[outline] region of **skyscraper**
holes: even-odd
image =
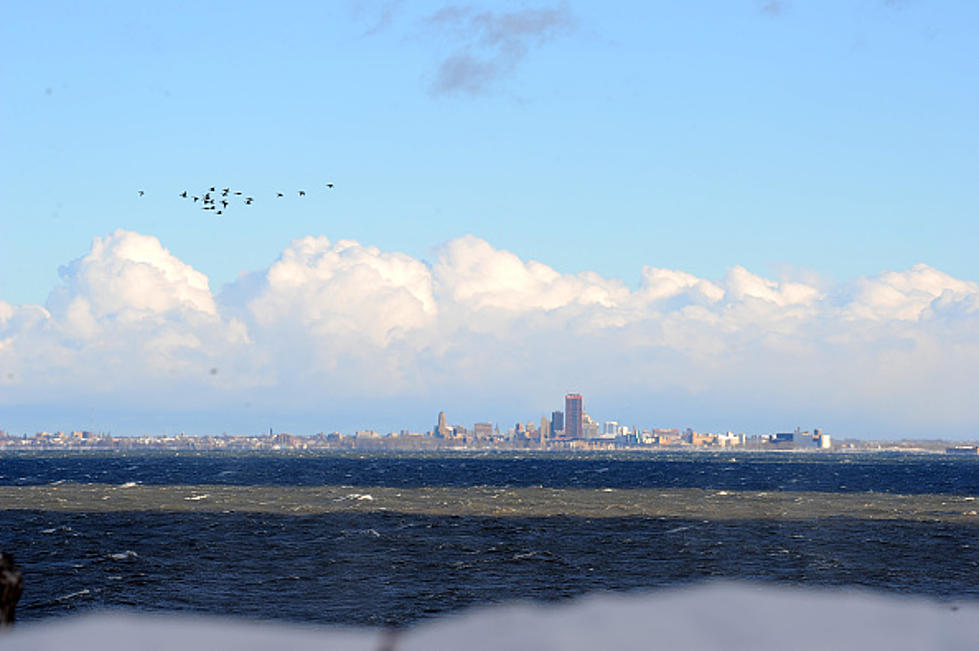
[[[551,433],[559,432],[564,430],[564,413],[561,411],[553,411],[551,417]]]
[[[583,415],[582,396],[579,394],[567,394],[565,400],[565,433],[568,438],[575,439],[580,439],[583,435]]]
[[[446,438],[453,434],[452,429],[447,426],[445,412],[440,410],[438,417],[438,422],[433,433],[435,437]]]

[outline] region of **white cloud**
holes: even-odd
[[[216,315],[217,311],[206,276],[181,261],[164,248],[157,238],[119,229],[107,237],[95,237],[90,253],[59,270],[64,284],[53,292],[48,302],[55,310],[73,311],[82,320],[110,318],[124,320],[136,320],[147,316],[175,312],[197,311],[209,315]]]
[[[638,294],[643,301],[658,301],[683,297],[697,304],[718,302],[726,295],[722,288],[711,282],[682,271],[647,266],[643,268],[641,275],[642,281],[641,288]]]
[[[325,395],[336,396],[389,395],[418,386],[413,347],[419,332],[428,332],[439,316],[431,273],[425,264],[404,254],[387,252],[346,239],[332,243],[325,237],[306,237],[293,241],[269,268],[243,277],[223,290],[219,301],[225,313],[242,319],[255,343],[247,353],[261,368],[261,374],[290,394],[289,400]]]
[[[725,283],[733,300],[742,301],[749,299],[757,299],[771,303],[777,306],[802,305],[809,304],[822,297],[816,288],[800,283],[779,283],[753,274],[741,266],[735,266],[729,271]]]
[[[533,260],[525,262],[512,253],[495,249],[488,243],[471,234],[448,242],[438,250],[438,260],[434,270],[441,298],[452,301],[474,311],[493,309],[518,312],[537,310],[549,311],[573,305],[596,305],[604,307],[613,307],[627,301],[629,292],[622,282],[614,279],[606,279],[595,273],[585,273],[574,275],[561,274],[549,267]]]
[[[384,346],[408,331],[425,326],[437,316],[437,309],[432,290],[431,274],[424,264],[403,254],[382,252],[375,247],[365,246],[353,241],[341,240],[332,245],[326,237],[306,237],[294,241],[268,270],[258,294],[247,299],[247,309],[257,325],[263,328],[276,328],[288,322],[317,337],[332,338],[347,336],[364,337],[375,346]]]
[[[907,431],[933,424],[949,429],[976,425],[979,415],[971,396],[979,389],[979,286],[923,265],[827,288],[768,279],[736,266],[717,283],[679,270],[643,267],[637,290],[593,272],[567,274],[500,249],[470,234],[441,245],[431,266],[409,256],[350,241],[311,237],[294,240],[268,268],[242,276],[215,297],[205,276],[168,252],[156,238],[121,230],[94,240],[91,252],[62,269],[62,284],[53,291],[46,307],[0,304],[0,378],[6,403],[54,401],[101,393],[107,401],[155,403],[163,392],[173,408],[205,408],[249,395],[293,408],[334,410],[340,402],[381,399],[420,403],[445,396],[476,402],[535,404],[573,388],[609,396],[637,414],[670,409],[669,396],[688,396],[722,420],[724,409],[762,417],[769,412],[814,414],[831,423],[859,417],[885,433],[898,426]]]
[[[979,283],[958,280],[925,264],[916,264],[911,269],[901,272],[885,272],[874,278],[862,279],[857,283],[849,311],[856,318],[883,320],[893,319],[915,321],[927,316],[929,308],[939,299],[946,305],[963,300],[974,300],[979,293]]]
[[[242,289],[231,287],[228,293],[236,296],[239,303],[231,307],[245,312],[254,330],[266,338],[287,333],[308,346],[334,352],[361,346],[379,349],[405,337],[407,333],[430,324],[437,315],[436,301],[433,295],[431,274],[424,264],[403,254],[382,252],[375,247],[363,246],[356,242],[341,240],[332,245],[326,237],[306,237],[293,242],[269,268],[250,281],[250,287]]]
[[[241,322],[220,318],[206,276],[169,253],[156,238],[119,229],[108,236],[94,238],[91,252],[60,269],[62,283],[51,292],[46,307],[26,306],[16,307],[14,316],[6,320],[8,336],[0,353],[0,363],[14,370],[7,374],[22,400],[49,401],[48,392],[55,386],[67,400],[91,394],[119,395],[123,403],[135,396],[148,404],[157,400],[153,392],[186,382],[188,377],[206,378],[210,369],[236,359],[236,350],[249,340]],[[10,326],[20,312],[20,326]]]

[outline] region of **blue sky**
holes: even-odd
[[[975,3],[863,0],[852,2],[742,2],[723,3],[520,3],[370,2],[324,3],[22,3],[7,8],[0,29],[0,260],[0,299],[11,305],[48,305],[63,266],[91,252],[93,238],[123,230],[157,238],[173,257],[205,275],[215,295],[244,272],[269,269],[295,239],[310,235],[349,239],[437,267],[440,247],[467,234],[565,275],[591,272],[639,290],[643,266],[678,270],[719,284],[736,265],[777,282],[804,282],[833,297],[860,279],[925,264],[963,283],[979,281],[978,243],[979,55],[975,37],[979,8]],[[242,188],[257,199],[220,217],[201,212],[176,195],[212,185]],[[21,410],[46,398],[26,391],[9,403]],[[955,421],[957,429],[979,418],[971,411]],[[715,403],[739,401],[717,388]],[[568,387],[552,387],[556,402]]]

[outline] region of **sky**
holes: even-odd
[[[528,421],[562,408],[565,392],[581,391],[590,415],[636,425],[758,432],[820,427],[838,436],[979,438],[979,259],[973,254],[979,241],[978,6],[970,2],[895,0],[828,2],[537,2],[23,3],[5,9],[0,42],[0,427],[14,432],[78,428],[121,433],[230,433],[429,429],[443,408],[453,423]],[[242,191],[219,216],[178,195],[201,196],[210,186]]]

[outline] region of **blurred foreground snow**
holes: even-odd
[[[648,593],[596,595],[560,604],[519,604],[482,608],[425,622],[395,634],[373,629],[346,629],[193,617],[116,613],[97,613],[21,625],[0,635],[0,647],[6,651],[69,649],[77,651],[147,650],[186,651],[218,649],[296,651],[334,649],[354,650],[525,649],[534,651],[592,649],[748,650],[783,649],[807,650],[854,649],[920,650],[935,649],[979,649],[979,602],[948,603],[852,591],[805,590],[781,587],[723,583]]]

